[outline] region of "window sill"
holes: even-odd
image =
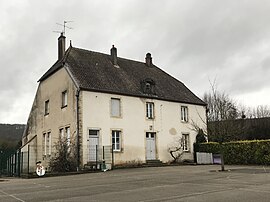
[[[63,109],[67,107],[67,105],[65,105],[60,108]]]
[[[113,153],[123,153],[123,149],[119,150],[113,150]]]
[[[46,113],[45,115],[44,113],[44,116],[48,116],[49,114],[50,113]]]
[[[111,114],[111,118],[115,118],[122,119],[122,116],[112,116]]]

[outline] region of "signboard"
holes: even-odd
[[[41,161],[39,161],[35,164],[37,165],[36,172],[38,176],[43,176],[45,173],[45,168],[42,166]]]

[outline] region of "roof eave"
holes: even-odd
[[[188,104],[204,106],[207,106],[207,104],[203,102],[201,103],[192,102],[180,100],[164,98],[153,95],[139,94],[132,94],[120,92],[110,91],[108,90],[92,89],[81,87],[80,86],[80,90],[85,91],[93,92],[106,93],[118,95],[121,95],[134,97],[143,98],[154,99],[166,101],[173,102]]]

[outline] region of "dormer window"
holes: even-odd
[[[153,95],[155,94],[155,84],[154,80],[147,78],[149,79],[146,79],[142,81],[141,80],[141,85],[142,91],[144,94]]]

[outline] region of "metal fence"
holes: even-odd
[[[41,148],[35,147],[28,145],[28,148],[23,151],[20,149],[14,152],[4,153],[6,154],[1,153],[0,164],[0,175],[20,177],[23,175],[27,175],[32,174],[36,171],[36,162],[39,160],[45,161],[48,163],[52,155],[43,156],[42,159],[37,159],[37,150]],[[91,147],[87,146],[87,163],[83,165],[82,169],[87,170],[96,170],[113,169],[114,165],[114,158],[113,145],[101,146],[95,145],[95,147]]]
[[[10,176],[14,176],[19,177],[23,174],[28,174],[30,173],[29,156],[29,152],[21,152],[21,150],[17,150],[17,151],[10,155],[5,159],[4,158],[5,163],[1,168],[1,174],[3,175]]]
[[[88,153],[87,160],[87,164],[83,166],[87,169],[95,170],[102,169],[113,169],[114,165],[114,158],[113,145],[103,146],[95,145],[93,146],[89,146],[87,147],[89,152]]]

